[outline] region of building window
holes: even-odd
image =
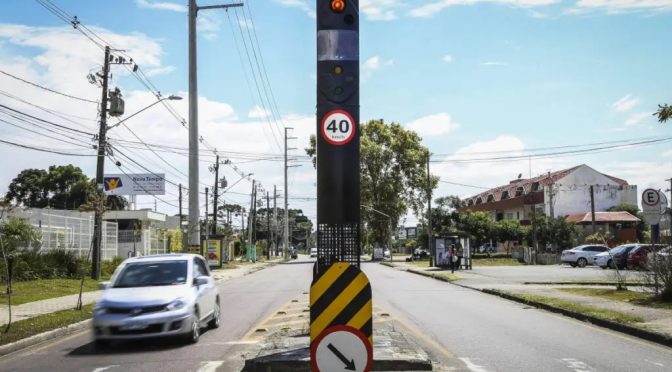
[[[502,192],[500,200],[504,200],[509,198],[509,192],[510,191],[506,190]]]
[[[519,187],[516,189],[515,196],[517,197],[522,196],[524,192],[524,188],[523,187]]]
[[[506,219],[508,220],[512,220],[513,218],[513,214],[512,212],[508,212],[507,214],[506,212]]]
[[[520,213],[518,210],[516,213],[516,219],[519,220],[520,220]]]
[[[479,205],[477,204],[482,204],[482,198],[480,197],[476,199],[476,204]]]
[[[540,191],[540,186],[539,182],[534,182],[532,185],[532,190],[535,191]]]
[[[487,200],[488,203],[491,203],[495,201],[494,196],[495,195],[492,194],[488,195]]]
[[[473,199],[470,199],[468,202],[468,206],[470,206],[474,205],[474,203]]]

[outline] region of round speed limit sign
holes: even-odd
[[[354,137],[356,133],[356,126],[353,117],[347,112],[343,110],[332,110],[323,117],[321,124],[321,132],[324,139],[329,143],[333,145],[344,145],[350,142]]]

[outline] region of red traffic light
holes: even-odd
[[[340,12],[344,11],[346,6],[344,0],[331,0],[331,9],[336,12]]]

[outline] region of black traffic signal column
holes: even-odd
[[[360,245],[360,184],[359,141],[359,21],[358,0],[317,0],[317,183],[318,195],[317,222],[318,274],[324,271],[334,262],[341,261],[359,265]]]

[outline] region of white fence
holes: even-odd
[[[42,238],[40,250],[47,250],[62,249],[75,252],[78,256],[85,257],[89,256],[94,229],[94,213],[64,210],[46,209],[15,209],[4,213],[8,217],[14,217],[26,219],[34,226],[40,230]],[[104,221],[102,228],[101,257],[104,261],[118,255],[118,223]]]

